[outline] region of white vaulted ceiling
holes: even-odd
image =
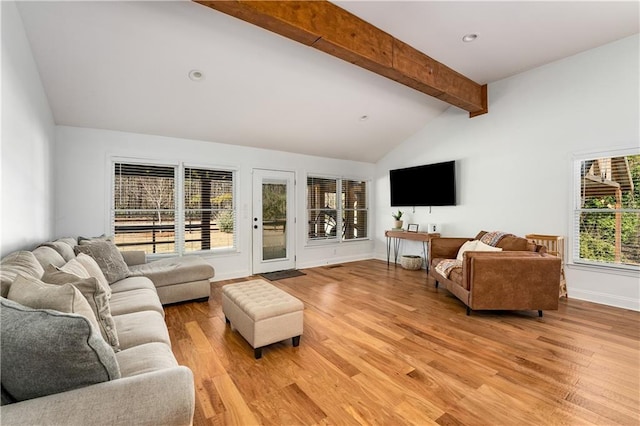
[[[375,162],[448,108],[447,104],[341,60],[190,1],[136,2],[52,2],[20,2],[19,7],[56,124],[186,138],[369,162]],[[463,2],[341,1],[335,3],[479,83],[488,83],[639,32],[637,2]],[[203,71],[205,78],[194,83],[187,74],[195,69]],[[478,40],[465,44],[460,39],[467,33],[478,33]]]

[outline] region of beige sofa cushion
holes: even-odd
[[[164,317],[164,311],[156,292],[155,289],[134,289],[124,292],[113,293],[112,297],[110,300],[110,307],[112,315],[119,315],[141,311],[155,311],[159,313]]]
[[[19,274],[10,289],[7,298],[28,307],[36,309],[50,309],[67,313],[74,313],[85,316],[98,331],[99,327],[96,317],[87,300],[78,289],[71,284],[57,285],[47,284],[34,277],[26,277]]]
[[[44,270],[33,253],[29,251],[16,251],[8,255],[0,261],[0,277],[1,293],[2,297],[6,297],[12,283],[16,278],[18,274],[40,278],[42,277]]]
[[[132,276],[111,284],[112,293],[127,292],[131,290],[142,289],[146,289],[155,291],[156,288],[151,280],[145,277],[141,276]]]
[[[40,246],[35,249],[32,252],[40,264],[43,268],[51,264],[58,266],[63,266],[66,262],[64,258],[54,249],[50,247],[46,246]]]
[[[66,261],[68,261],[76,257],[73,248],[75,244],[71,245],[67,239],[57,240],[52,242],[48,242],[41,244],[44,246],[50,247],[57,251]]]
[[[142,311],[114,316],[114,320],[117,328],[120,347],[123,350],[147,343],[158,342],[171,346],[167,327],[161,314],[155,311]]]
[[[170,347],[163,343],[157,342],[153,342],[132,347],[121,351],[116,354],[122,377],[129,377],[154,371],[170,368],[179,366]]]
[[[185,256],[181,257],[170,258],[153,261],[145,264],[132,266],[130,269],[132,276],[145,276],[152,280],[156,287],[161,287],[176,284],[194,281],[207,280],[214,276],[214,270],[212,266],[197,256]]]

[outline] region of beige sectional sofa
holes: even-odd
[[[195,401],[193,375],[187,367],[179,366],[172,352],[162,304],[208,297],[213,268],[195,257],[183,262],[169,259],[160,261],[156,269],[144,262],[144,255],[128,253],[121,259],[135,262],[122,278],[114,265],[101,265],[78,248],[73,237],[42,244],[32,251],[20,251],[8,254],[0,263],[1,300],[2,400],[0,418],[3,425],[20,424],[92,425],[113,424],[183,425],[192,423]],[[68,309],[42,309],[42,306],[57,306],[58,297]],[[91,274],[92,265],[100,266],[102,278]],[[89,273],[85,276],[75,270],[79,263]],[[52,296],[41,297],[40,291],[50,291]],[[102,283],[108,277],[114,282]]]

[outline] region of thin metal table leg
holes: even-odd
[[[428,275],[429,269],[429,265],[427,260],[427,256],[426,245],[425,241],[422,242],[423,248],[423,252],[425,264],[425,267],[427,275]]]
[[[400,247],[401,241],[401,239],[399,238],[394,238],[394,263],[397,267],[397,261]]]
[[[390,258],[391,242],[390,237],[387,237],[387,266],[389,269],[390,262]]]

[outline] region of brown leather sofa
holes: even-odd
[[[546,254],[546,248],[522,238],[510,235],[501,239],[495,246],[504,249],[500,252],[472,251],[464,252],[461,267],[454,267],[447,278],[436,270],[436,266],[444,259],[455,259],[461,246],[473,238],[436,238],[431,240],[428,247],[430,263],[428,282],[438,287],[441,283],[467,306],[467,316],[473,310],[537,310],[540,317],[543,310],[557,310],[560,279],[561,262],[559,258]],[[480,239],[486,232],[482,231],[474,239]]]

